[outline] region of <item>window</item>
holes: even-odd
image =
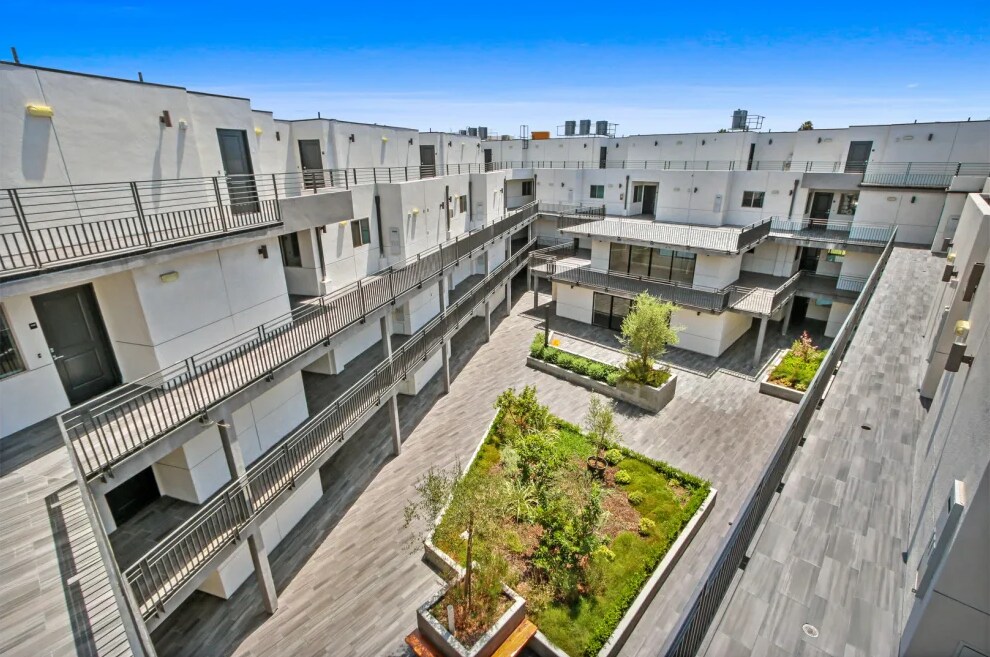
[[[839,263],[843,262],[846,254],[846,250],[833,249],[827,250],[826,260],[829,262],[834,262]]]
[[[0,307],[0,378],[2,378],[24,371],[24,366],[2,307]]]
[[[613,243],[610,246],[609,271],[637,276],[642,276],[665,281],[677,282],[689,285],[693,283],[696,260],[696,254],[668,249]]]
[[[467,195],[460,195],[459,198],[459,213],[466,213],[468,205],[468,199]]]
[[[364,218],[359,220],[355,220],[351,222],[352,243],[354,247],[359,247],[370,243],[370,227],[368,218]]]
[[[643,185],[634,185],[634,192],[633,203],[643,202],[644,187]]]
[[[743,191],[742,207],[757,208],[763,208],[765,192],[759,191]]]
[[[840,195],[840,199],[837,210],[836,209],[837,214],[848,215],[854,215],[858,202],[859,193],[852,193],[846,194],[844,193]]]
[[[604,185],[590,185],[590,197],[594,199],[604,199]]]
[[[522,187],[521,196],[529,196],[533,195],[533,180],[528,180],[526,181],[522,181]]]
[[[284,267],[302,267],[302,261],[297,232],[279,236],[280,248]]]

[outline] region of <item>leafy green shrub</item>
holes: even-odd
[[[558,366],[581,375],[615,386],[620,379],[621,369],[612,365],[596,361],[576,354],[572,354],[546,344],[542,333],[538,333],[534,338],[530,347],[530,356]]]
[[[530,355],[536,358],[541,358],[543,349],[546,347],[545,336],[541,331],[535,335],[530,347]]]
[[[656,528],[656,522],[649,518],[644,517],[640,519],[639,526],[639,533],[644,536],[650,535]]]
[[[622,378],[623,373],[617,370],[609,373],[606,378],[606,382],[611,386],[615,387]]]
[[[618,470],[615,474],[615,482],[619,484],[629,484],[632,480],[631,476],[627,471],[623,470]]]
[[[643,492],[639,491],[634,491],[628,494],[628,500],[632,506],[636,506],[640,504],[645,500],[645,496]]]
[[[623,456],[622,452],[618,448],[613,448],[605,451],[604,457],[609,465],[616,465],[622,460]]]
[[[803,332],[801,337],[793,343],[791,349],[772,372],[769,377],[770,382],[800,391],[806,391],[821,365],[827,352],[814,346],[807,332]]]
[[[518,533],[514,531],[510,531],[505,534],[504,540],[506,548],[511,552],[515,554],[521,554],[526,550]]]
[[[594,552],[592,556],[603,559],[610,562],[615,560],[616,556],[614,552],[608,547],[604,545],[600,545]]]

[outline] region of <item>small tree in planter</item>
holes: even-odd
[[[590,399],[587,413],[584,422],[584,428],[594,444],[596,450],[595,455],[589,458],[588,463],[589,468],[599,477],[603,477],[607,464],[605,453],[619,440],[620,434],[614,420],[614,403],[610,400],[593,394]]]
[[[452,520],[451,527],[465,528],[466,544],[464,575],[458,582],[457,574],[451,579],[449,591],[442,602],[455,605],[455,614],[459,616],[458,628],[487,627],[496,619],[502,581],[507,567],[498,548],[502,533],[501,520],[507,512],[506,487],[480,477],[470,476],[462,477],[459,465],[447,470],[433,468],[415,485],[416,495],[404,508],[404,527],[408,529],[418,523],[419,529],[413,529],[414,540],[420,545],[430,537],[434,530],[434,522],[441,513]],[[484,572],[476,573],[476,565],[480,566]]]
[[[628,358],[624,367],[623,378],[630,381],[656,387],[662,385],[669,377],[669,372],[665,369],[654,369],[654,364],[666,351],[668,345],[677,344],[678,340],[677,328],[671,326],[671,315],[680,308],[674,304],[661,300],[643,291],[636,297],[632,309],[623,321],[621,328],[621,341]]]

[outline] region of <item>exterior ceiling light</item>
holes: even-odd
[[[26,109],[27,113],[31,116],[45,118],[52,118],[54,114],[54,110],[51,106],[34,104],[27,104]]]

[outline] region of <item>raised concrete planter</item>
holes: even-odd
[[[709,514],[716,500],[717,489],[711,488],[709,494],[686,525],[641,590],[599,653],[597,657],[613,657],[617,655]],[[514,600],[512,606],[486,634],[470,649],[465,648],[428,611],[446,593],[446,587],[417,610],[417,628],[447,657],[488,657],[521,622],[525,615],[525,600],[503,584],[503,592]],[[465,571],[455,560],[434,545],[431,539],[424,541],[424,560],[448,580],[462,577]],[[541,657],[574,657],[567,654],[541,632],[537,631],[526,646]],[[494,416],[468,463],[468,468],[475,459],[490,431],[495,419]],[[446,510],[446,506],[433,523],[438,526]],[[491,652],[482,652],[482,645],[491,646]],[[444,646],[444,640],[448,642],[451,653]],[[562,370],[576,376],[580,376],[566,370]],[[442,631],[450,640],[440,634]]]
[[[795,403],[800,403],[803,398],[805,393],[788,387],[772,383],[769,380],[771,374],[780,363],[788,351],[784,351],[774,359],[761,380],[759,392],[774,397]]]
[[[448,589],[443,589],[433,596],[417,610],[417,627],[425,639],[435,646],[445,657],[490,657],[519,625],[524,620],[526,613],[526,604],[524,599],[505,585],[502,593],[512,600],[510,607],[472,646],[465,646],[442,624],[429,611],[445,594]]]
[[[617,655],[652,601],[709,514],[716,498],[717,490],[712,487],[708,496],[682,531],[638,594],[636,598],[619,623],[608,640],[598,653],[598,657],[613,657]],[[570,657],[539,631],[530,641],[529,646],[539,657]]]
[[[634,383],[620,382],[618,386],[611,386],[605,383],[530,356],[526,359],[528,366],[581,386],[603,395],[628,403],[651,412],[656,413],[663,409],[673,398],[676,390],[677,375],[672,372],[670,378],[659,388]]]

